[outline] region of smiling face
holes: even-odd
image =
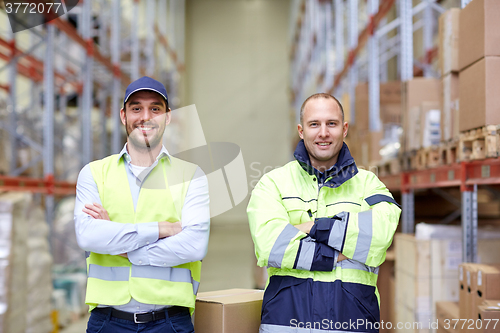
[[[342,112],[339,105],[334,99],[320,97],[309,100],[305,106],[303,116],[302,123],[298,125],[298,130],[300,138],[304,140],[304,143],[309,155],[312,166],[323,173],[337,163],[338,156],[343,144],[343,141],[347,134],[348,126],[347,122],[343,122]]]
[[[170,121],[170,109],[167,109],[165,100],[158,93],[151,91],[143,90],[132,94],[125,104],[125,110],[121,108],[120,115],[121,121],[125,126],[128,137],[127,142],[139,151],[144,151],[150,149],[154,149],[161,145],[163,134],[166,126]]]

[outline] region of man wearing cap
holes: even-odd
[[[81,170],[78,179],[74,218],[78,245],[87,252],[87,271],[88,275],[86,301],[92,311],[86,332],[194,332],[191,319],[200,278],[201,261],[207,251],[209,231],[209,199],[207,178],[199,167],[171,156],[162,144],[163,133],[171,118],[166,89],[160,82],[148,77],[143,77],[129,84],[126,90],[123,107],[120,111],[120,118],[127,131],[127,142],[120,153],[88,164]]]

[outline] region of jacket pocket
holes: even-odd
[[[316,200],[306,201],[298,197],[284,197],[283,200],[283,204],[285,208],[290,219],[291,224],[295,225],[314,220],[314,215],[316,212]]]

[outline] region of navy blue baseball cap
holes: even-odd
[[[144,76],[129,84],[125,92],[124,105],[133,93],[144,90],[148,90],[153,91],[161,95],[165,99],[168,105],[168,98],[166,90],[163,84],[147,76]]]

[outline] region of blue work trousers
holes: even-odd
[[[92,312],[88,323],[86,333],[125,333],[129,332],[160,333],[194,333],[194,328],[189,313],[185,312],[177,314],[171,317],[167,317],[164,319],[153,321],[146,323],[141,323],[137,324],[132,321],[116,318],[111,316],[111,312],[111,311],[107,314]]]

